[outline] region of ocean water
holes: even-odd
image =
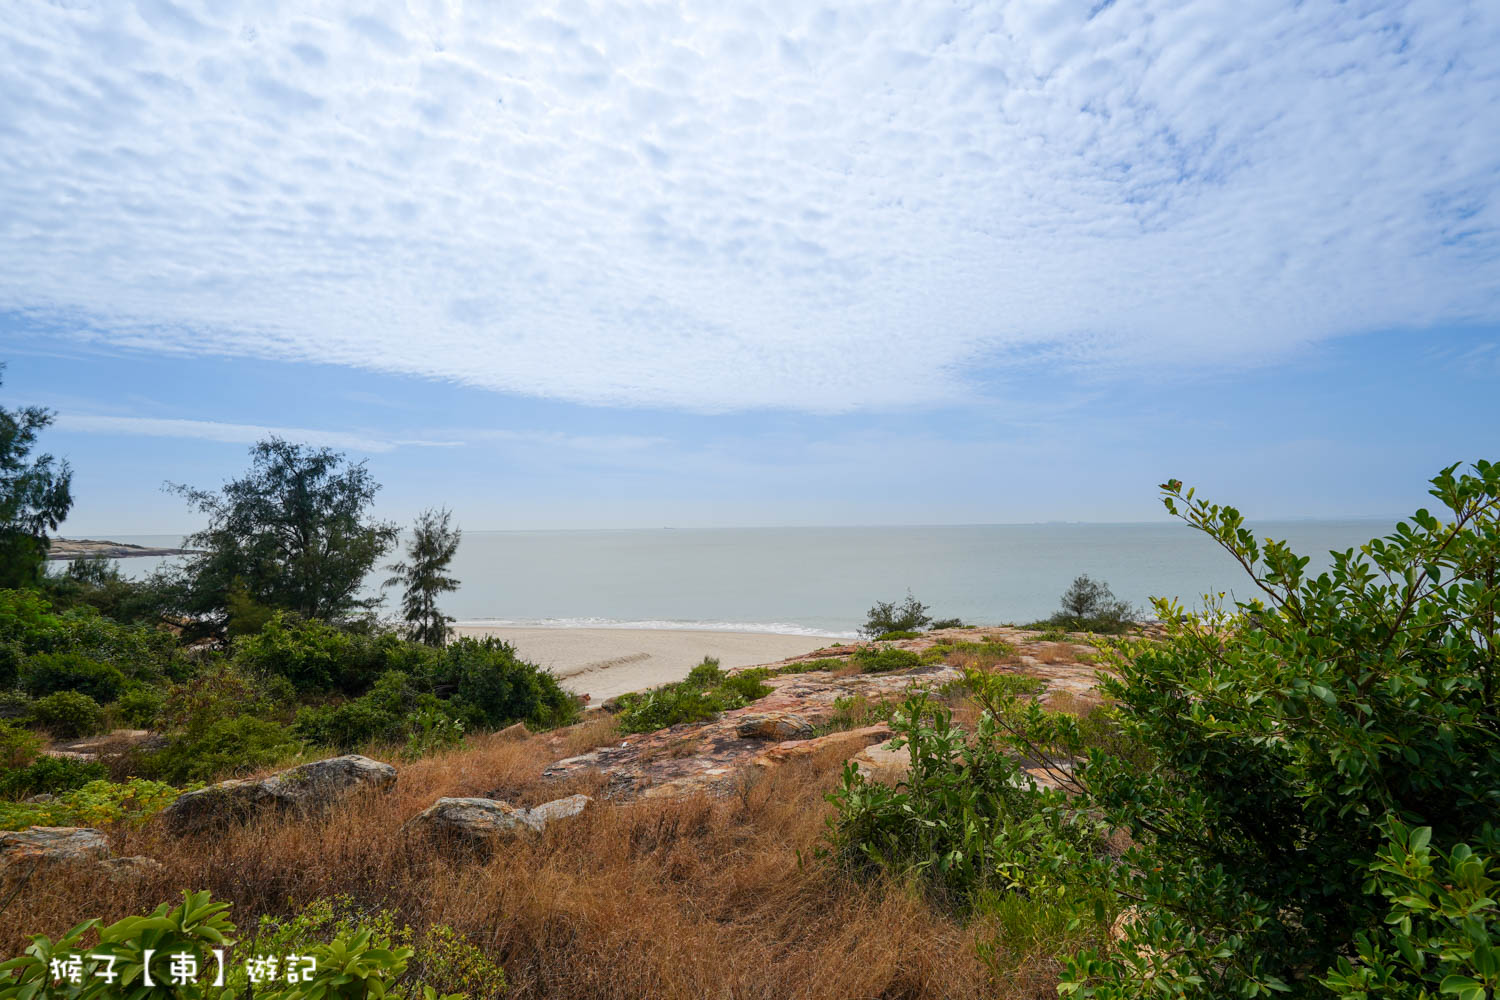
[[[540,531],[466,531],[451,570],[462,586],[441,603],[460,623],[567,627],[576,626],[737,630],[851,636],[875,600],[901,600],[909,590],[938,615],[980,624],[1032,621],[1052,613],[1070,581],[1081,572],[1108,583],[1116,595],[1146,610],[1151,596],[1169,596],[1195,607],[1205,592],[1249,596],[1253,586],[1233,560],[1204,535],[1174,521],[1165,523]],[[1328,566],[1327,551],[1351,548],[1392,530],[1390,521],[1359,519],[1253,523],[1256,534],[1287,540],[1315,572]],[[142,576],[164,560],[144,558],[119,561],[128,576]],[[180,545],[178,536],[116,536],[117,541],[159,546]],[[386,576],[372,573],[372,586]]]

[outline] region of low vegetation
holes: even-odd
[[[909,592],[901,603],[878,601],[868,610],[866,623],[859,629],[866,637],[879,640],[913,638],[925,630],[963,627],[963,623],[957,618],[934,620],[929,613],[929,608]]]
[[[745,706],[769,693],[771,688],[763,682],[769,672],[762,670],[743,671],[732,674],[723,671],[717,659],[709,657],[693,668],[685,680],[643,692],[624,695],[614,701],[619,731],[625,733],[649,732],[679,724],[704,720],[723,712]]]

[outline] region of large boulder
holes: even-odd
[[[109,857],[108,840],[98,829],[70,827],[33,827],[27,830],[0,833],[0,875],[9,874],[15,869],[24,872],[37,867],[61,865],[95,864]]]
[[[406,824],[407,833],[443,844],[482,851],[502,840],[529,833],[540,833],[553,822],[580,814],[593,801],[588,795],[576,794],[529,809],[515,807],[503,801],[472,797],[443,797]]]
[[[396,780],[395,767],[358,755],[350,754],[309,763],[259,779],[235,779],[183,794],[161,813],[163,820],[173,833],[190,834],[271,813],[291,813],[305,817],[325,811],[340,800],[361,789],[388,790]]]
[[[740,717],[736,727],[737,734],[743,738],[755,738],[782,741],[812,739],[815,734],[813,726],[801,715],[784,711],[772,711],[746,714]]]

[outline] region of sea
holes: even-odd
[[[876,600],[901,601],[909,592],[941,618],[957,617],[971,624],[1025,623],[1055,612],[1060,596],[1076,576],[1087,573],[1149,617],[1151,597],[1170,597],[1197,608],[1207,593],[1249,598],[1254,587],[1242,569],[1207,536],[1177,521],[1121,524],[1071,523],[925,526],[595,530],[466,530],[450,571],[462,582],[440,605],[461,624],[522,626],[726,630],[851,637]],[[1353,548],[1393,530],[1394,519],[1267,521],[1250,525],[1258,535],[1286,541],[1317,572],[1330,565],[1329,551]],[[125,575],[138,578],[171,559],[144,557],[117,561]],[[180,546],[178,535],[120,535],[110,540],[159,547]],[[386,572],[376,571],[366,585],[376,595]],[[397,593],[384,592],[386,608],[394,611]]]

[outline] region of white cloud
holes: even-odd
[[[73,432],[198,439],[230,443],[251,444],[273,436],[318,447],[326,447],[376,453],[385,452],[404,446],[429,447],[458,447],[464,442],[391,439],[376,438],[353,433],[302,428],[287,428],[200,420],[63,413],[54,417],[54,426],[60,430]]]
[[[1043,358],[1109,367],[1254,363],[1323,337],[1452,321],[1500,321],[1500,62],[1500,6],[1480,0],[1188,3],[1177,0],[1027,0],[974,6],[567,2],[552,7],[413,0],[406,5],[139,2],[136,6],[15,0],[0,25],[0,308],[69,317],[80,337],[159,350],[260,356],[355,365],[575,401],[714,409],[762,406],[833,410],[942,402],[973,393],[966,370]]]

